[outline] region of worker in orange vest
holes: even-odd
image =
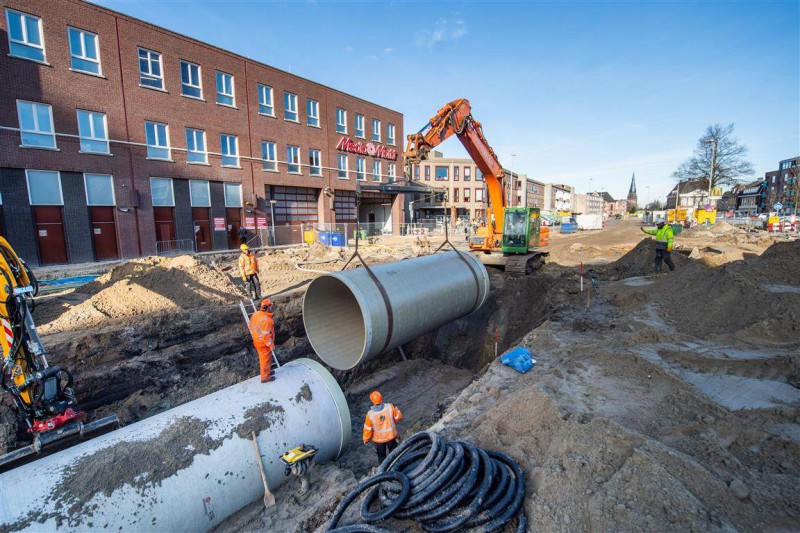
[[[239,267],[242,278],[242,281],[249,282],[250,294],[254,300],[260,299],[260,281],[258,276],[259,268],[257,259],[254,253],[250,251],[248,244],[240,244],[241,253],[239,259]]]
[[[274,333],[273,304],[271,300],[266,299],[261,302],[259,310],[252,315],[250,319],[249,326],[254,345],[258,353],[260,368],[260,377],[262,383],[274,380],[271,376],[271,366],[275,335]]]
[[[381,392],[374,391],[369,395],[373,405],[367,413],[363,430],[362,440],[366,445],[372,440],[375,444],[379,462],[382,463],[388,454],[392,452],[398,445],[396,423],[402,419],[402,413],[398,408],[389,403],[383,403]]]

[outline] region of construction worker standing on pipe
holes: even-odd
[[[372,440],[375,444],[379,462],[382,463],[388,454],[392,452],[398,445],[396,423],[402,419],[402,413],[398,408],[389,403],[383,403],[381,392],[374,391],[369,395],[373,405],[367,413],[363,430],[362,440],[366,445]]]
[[[239,259],[239,267],[243,282],[249,282],[249,290],[251,297],[255,300],[260,299],[260,281],[258,276],[259,268],[257,259],[255,255],[249,248],[248,244],[240,244],[241,253]]]
[[[270,299],[265,299],[261,303],[258,311],[253,314],[250,319],[249,327],[256,351],[258,352],[261,382],[265,383],[274,379],[271,375],[271,366],[275,335],[274,333],[273,304]]]

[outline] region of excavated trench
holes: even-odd
[[[115,320],[90,330],[66,331],[42,335],[50,362],[70,369],[76,378],[76,392],[89,421],[116,413],[122,424],[126,425],[244,380],[257,372],[256,357],[238,307],[234,305],[215,305],[124,320]],[[491,292],[486,304],[477,312],[417,339],[403,347],[410,362],[403,362],[398,350],[375,358],[354,370],[333,372],[348,397],[354,417],[353,428],[360,428],[367,395],[372,388],[394,391],[395,404],[420,402],[413,425],[422,428],[433,422],[446,407],[446,399],[456,395],[484,370],[496,352],[502,353],[523,335],[549,318],[561,305],[570,271],[557,265],[547,265],[543,270],[527,278],[510,278],[497,270],[490,270]],[[302,318],[302,289],[276,297],[276,341],[280,361],[285,362],[304,356],[316,358],[305,335]],[[28,436],[17,431],[8,396],[0,399],[0,454],[28,443]],[[43,301],[35,313],[52,320],[59,318],[52,308],[57,302]],[[416,396],[426,396],[437,400],[426,403]]]

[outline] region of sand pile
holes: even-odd
[[[690,237],[706,237],[710,236],[711,238],[722,235],[735,234],[745,234],[746,231],[738,227],[722,221],[712,225],[697,225],[691,228],[682,231],[681,236]]]
[[[607,279],[617,280],[630,277],[648,275],[654,273],[655,245],[655,239],[644,239],[638,243],[635,247],[615,262],[607,266],[602,268],[602,275]],[[689,260],[682,254],[672,252],[671,257],[677,268],[681,268]],[[662,264],[662,270],[668,270],[667,266]]]
[[[76,290],[71,297],[72,301],[80,301],[51,322],[42,326],[42,332],[47,333],[93,327],[108,319],[128,318],[133,316],[237,302],[242,293],[228,275],[189,256],[181,256],[173,258],[150,257],[132,261],[113,269],[93,282]]]

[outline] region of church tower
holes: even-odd
[[[632,176],[629,192],[627,198],[627,205],[628,211],[632,210],[637,208],[638,203],[637,202],[637,196],[635,180],[635,171]]]

